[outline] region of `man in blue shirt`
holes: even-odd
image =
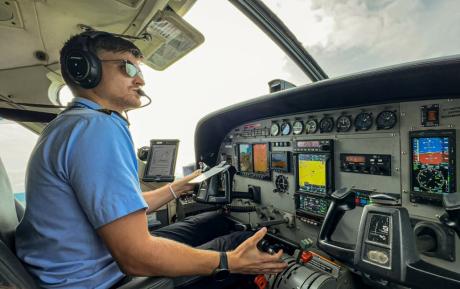
[[[28,165],[26,180],[27,208],[23,219],[17,229],[16,240],[17,255],[44,288],[111,288],[127,275],[142,276],[176,276],[209,275],[227,259],[229,272],[247,274],[280,272],[287,264],[280,262],[281,250],[276,256],[257,251],[256,244],[264,235],[267,229],[262,229],[237,247],[248,235],[236,234],[230,236],[231,244],[212,239],[223,235],[228,228],[223,217],[208,215],[192,218],[184,224],[174,224],[160,230],[153,236],[148,232],[146,214],[157,209],[189,189],[188,181],[198,175],[199,171],[156,190],[142,193],[139,185],[137,162],[127,120],[121,115],[127,110],[141,106],[139,89],[145,84],[139,66],[142,57],[139,49],[127,40],[102,32],[87,32],[70,38],[61,50],[61,65],[63,77],[76,97],[67,110],[62,113],[45,128],[35,147]],[[211,249],[230,252],[222,253],[204,249]],[[190,247],[201,245],[201,249]]]

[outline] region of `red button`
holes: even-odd
[[[302,263],[307,263],[312,260],[313,256],[313,254],[309,251],[305,251],[303,252],[302,253],[300,259]]]
[[[267,287],[268,283],[268,282],[265,277],[264,275],[259,275],[255,277],[254,282],[257,286],[260,289],[265,289]]]

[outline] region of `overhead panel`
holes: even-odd
[[[23,24],[21,14],[17,2],[13,0],[9,0],[7,1],[1,1],[0,4],[0,25],[3,26],[18,28],[23,28]]]

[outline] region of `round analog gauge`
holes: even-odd
[[[332,131],[334,127],[334,121],[332,117],[325,117],[321,119],[319,124],[320,132],[323,133],[332,132]]]
[[[281,134],[284,135],[289,135],[291,132],[291,124],[287,122],[283,122],[281,125]]]
[[[293,123],[293,128],[292,126],[293,133],[294,135],[298,135],[302,133],[304,128],[304,125],[302,121],[298,120]]]
[[[417,176],[417,180],[421,187],[427,191],[445,191],[445,186],[446,182],[444,178],[444,177],[440,171],[432,169],[424,169],[419,172]]]
[[[278,175],[276,178],[275,182],[276,190],[275,190],[276,192],[283,193],[287,191],[289,186],[287,177],[286,177],[282,175]]]
[[[271,135],[274,136],[278,135],[280,132],[280,128],[278,124],[276,123],[272,123],[270,130]]]
[[[357,131],[364,131],[368,130],[372,127],[373,121],[372,115],[371,113],[363,112],[359,114],[358,114],[355,119],[354,124]]]
[[[318,124],[316,120],[314,119],[310,119],[305,123],[306,131],[307,134],[312,134],[316,132],[318,128]]]
[[[376,121],[377,127],[377,129],[390,129],[394,127],[397,121],[397,117],[395,112],[391,111],[382,111],[377,117]]]
[[[345,115],[341,115],[337,120],[336,126],[337,130],[337,132],[346,132],[350,130],[352,124],[351,117],[352,116]]]

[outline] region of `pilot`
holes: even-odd
[[[29,161],[26,178],[27,209],[16,233],[16,248],[18,256],[43,288],[115,288],[130,280],[130,276],[168,276],[215,275],[208,278],[212,288],[220,288],[212,280],[226,277],[228,272],[241,274],[276,273],[282,271],[287,265],[280,260],[282,251],[272,255],[259,251],[255,245],[266,233],[265,227],[251,236],[247,232],[229,233],[231,225],[225,218],[214,213],[199,215],[159,229],[151,235],[148,230],[146,213],[152,212],[190,189],[189,180],[199,175],[199,171],[153,191],[141,192],[138,176],[137,160],[127,121],[123,116],[124,111],[140,107],[141,103],[139,90],[145,83],[139,66],[142,60],[141,52],[132,42],[108,33],[92,31],[79,34],[70,38],[61,50],[61,71],[64,79],[76,97],[66,110],[49,123],[40,136]]]

